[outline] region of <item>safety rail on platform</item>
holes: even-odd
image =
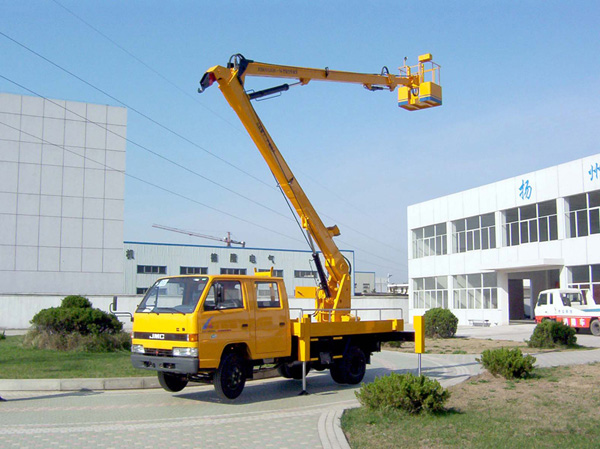
[[[403,308],[358,308],[336,309],[322,309],[290,308],[290,315],[293,319],[292,312],[294,311],[299,312],[297,317],[298,319],[306,315],[315,318],[317,314],[322,314],[328,317],[328,321],[331,322],[334,314],[342,312],[348,312],[362,319],[358,313],[359,311],[366,312],[373,312],[378,313],[380,322],[382,319],[382,312],[390,311],[393,312],[400,312],[400,316],[386,319],[403,319]]]

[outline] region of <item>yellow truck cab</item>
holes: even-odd
[[[253,365],[247,360],[260,364],[265,360],[291,356],[290,322],[287,295],[282,279],[263,276],[239,276],[235,275],[207,276],[192,275],[160,278],[148,291],[135,312],[132,346],[132,364],[137,368],[156,370],[162,387],[170,391],[181,391],[189,380],[209,381],[223,362],[228,372],[221,375],[242,370],[237,383],[228,379],[228,384],[215,383],[218,392],[226,397],[239,395],[244,386],[241,380],[252,376]]]

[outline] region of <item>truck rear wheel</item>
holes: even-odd
[[[600,336],[600,321],[597,319],[595,319],[590,322],[590,332],[595,336]]]
[[[352,385],[360,383],[364,377],[366,370],[366,357],[362,349],[356,346],[351,346],[342,360],[335,363],[331,366],[330,371],[331,377],[336,383],[343,384],[352,384]]]
[[[224,355],[217,370],[214,375],[213,381],[216,392],[222,399],[235,399],[241,394],[244,388],[246,379],[243,359],[236,353],[229,353]]]
[[[166,372],[158,371],[158,377],[159,383],[164,390],[171,392],[178,392],[184,389],[188,382],[188,379],[184,376]]]

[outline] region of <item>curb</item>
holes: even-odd
[[[92,390],[100,391],[107,390],[157,389],[163,388],[160,385],[156,376],[152,377],[101,378],[81,378],[59,379],[0,379],[0,391],[69,391]],[[278,370],[274,369],[257,373],[254,375],[253,380],[258,380],[279,377]]]

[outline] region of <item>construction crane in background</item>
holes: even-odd
[[[152,227],[178,233],[185,234],[191,236],[204,238],[218,241],[225,242],[227,247],[231,247],[232,244],[236,244],[240,245],[244,248],[246,243],[243,241],[239,241],[231,239],[231,233],[227,231],[227,237],[221,238],[202,234],[190,231],[165,226],[156,224],[153,224]]]

